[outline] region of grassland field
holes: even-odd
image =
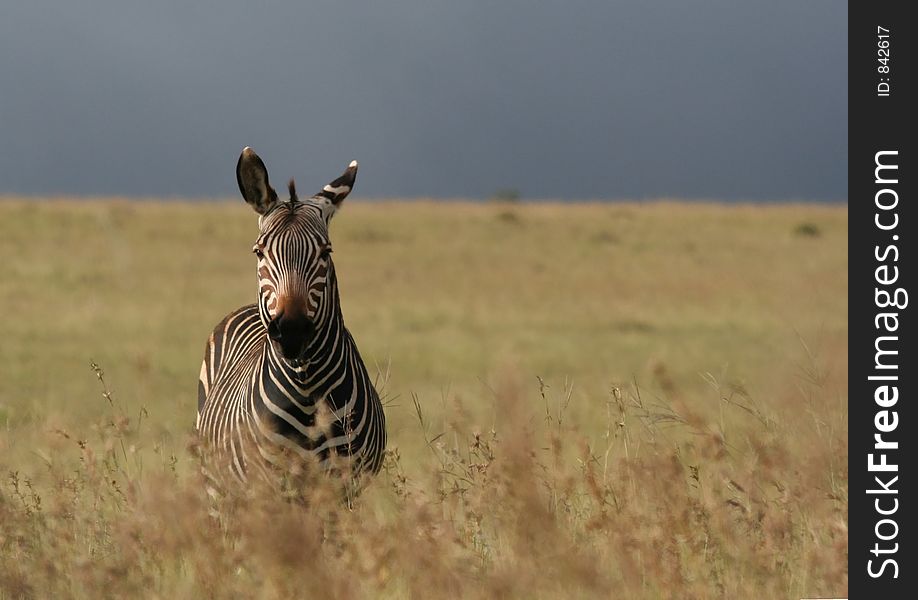
[[[345,320],[386,399],[391,460],[353,509],[338,517],[339,545],[315,543],[318,525],[299,507],[260,504],[215,527],[205,500],[196,497],[195,462],[188,450],[196,411],[197,379],[206,336],[227,311],[254,301],[256,216],[242,201],[204,202],[0,198],[0,323],[0,597],[92,597],[100,588],[120,597],[302,597],[304,586],[319,585],[332,597],[354,597],[448,597],[763,597],[844,596],[847,592],[847,207],[842,205],[678,203],[503,204],[421,201],[347,201],[330,228]]]

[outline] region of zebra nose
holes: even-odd
[[[299,357],[307,343],[314,333],[314,325],[304,314],[288,314],[282,311],[268,325],[268,337],[279,345],[284,357],[290,359]]]

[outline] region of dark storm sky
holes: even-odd
[[[355,158],[362,164],[356,194],[366,197],[417,196],[487,197],[500,188],[515,188],[528,198],[600,198],[847,199],[847,6],[830,0],[752,2],[664,0],[646,2],[498,0],[330,0],[261,2],[229,0],[135,2],[124,0],[73,2],[31,0],[4,4],[0,12],[0,193],[33,194],[224,196],[237,194],[233,167],[242,147],[251,144],[266,162],[276,188],[295,175],[301,194],[316,191]]]

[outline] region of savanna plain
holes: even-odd
[[[197,379],[206,337],[227,311],[254,301],[256,216],[242,201],[213,202],[0,198],[0,598],[131,598],[763,598],[844,597],[847,593],[847,207],[806,204],[744,205],[669,202],[508,204],[419,201],[365,202],[349,199],[330,226],[344,317],[385,400],[389,438],[386,466],[351,507],[332,499],[319,480],[305,505],[260,493],[214,501],[203,492],[194,454]]]

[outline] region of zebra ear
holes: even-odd
[[[246,202],[250,204],[258,214],[263,215],[271,209],[277,201],[277,195],[274,189],[270,186],[266,167],[258,155],[249,147],[244,147],[237,164],[236,171],[237,181],[240,191]]]
[[[355,182],[358,165],[357,161],[353,159],[343,174],[330,183],[324,186],[323,190],[316,194],[313,198],[328,201],[330,210],[327,216],[330,217],[341,203],[348,195],[351,191]]]

